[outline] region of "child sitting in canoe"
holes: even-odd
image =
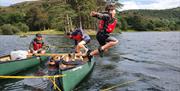
[[[46,47],[46,46],[43,40],[42,35],[38,33],[37,35],[36,33],[36,37],[31,41],[29,48],[29,53],[33,53],[34,54],[39,53],[43,54],[47,51],[45,49]]]

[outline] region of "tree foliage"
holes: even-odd
[[[16,23],[15,26],[22,32],[28,32],[29,31],[29,27],[24,23],[18,22],[20,23]]]
[[[167,31],[171,30],[172,31],[176,30],[180,30],[180,28],[176,26],[179,26],[178,22],[180,21],[180,7],[177,8],[164,10],[133,10],[125,11],[121,12],[121,14],[125,20],[126,20],[128,25],[128,29],[134,29],[138,31]]]
[[[105,10],[104,9],[107,3],[112,3],[112,2],[117,6],[117,10],[119,10],[122,6],[121,2],[120,4],[119,1],[121,0],[37,0],[39,1],[25,2],[16,4],[9,7],[0,7],[0,26],[3,26],[5,24],[11,24],[11,26],[13,26],[17,27],[20,31],[25,32],[29,31],[27,30],[33,31],[37,31],[47,29],[54,29],[64,31],[70,31],[77,27],[81,27],[84,29],[96,29],[98,21],[94,18],[89,15],[91,11],[96,11],[100,12]],[[117,14],[116,16],[118,20],[117,26],[116,30],[121,29],[121,30],[134,29],[138,31],[152,31],[172,30],[172,31],[176,30],[180,30],[180,8],[173,8],[175,9],[159,10],[134,10],[124,11]],[[12,31],[7,30],[10,32]],[[15,32],[10,33],[11,34]],[[2,32],[4,31],[3,29]]]
[[[21,31],[16,27],[10,24],[5,24],[1,26],[2,34],[9,35],[15,34]]]
[[[44,11],[42,10],[41,9],[36,7],[33,7],[29,9],[26,14],[27,15],[26,18],[26,22],[30,28],[30,30],[40,30],[47,29],[49,25],[48,18],[48,16],[46,12],[42,12]]]

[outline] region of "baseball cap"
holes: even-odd
[[[37,36],[35,37],[41,37],[43,36],[39,33],[35,35]]]

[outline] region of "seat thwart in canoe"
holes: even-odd
[[[44,54],[28,54],[28,56],[67,56],[69,54],[67,53],[58,53],[60,54],[56,53],[46,53]],[[81,56],[83,55],[74,54],[77,56]],[[70,54],[72,54],[71,52]]]

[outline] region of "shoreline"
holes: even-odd
[[[33,35],[39,33],[45,35],[63,35],[66,33],[63,31],[58,31],[51,29],[50,30],[36,31],[30,31],[26,33],[23,32],[15,34],[16,35]],[[85,32],[89,35],[96,35],[96,31],[92,30],[86,30]]]
[[[35,31],[31,31],[24,33],[26,32],[22,32],[15,34],[12,35],[16,35],[23,36],[30,35],[34,35],[38,33],[40,33],[44,35],[64,35],[65,32],[63,31],[57,31],[53,29],[48,29],[50,30]],[[130,32],[128,33],[139,32],[180,32],[180,30],[172,31],[141,31],[131,30],[128,30],[119,32],[115,32],[111,33],[114,34],[118,33],[117,34],[127,33]],[[92,36],[96,35],[97,31],[89,29],[90,30],[85,30],[85,31],[88,35]],[[1,35],[3,35],[2,33]]]

